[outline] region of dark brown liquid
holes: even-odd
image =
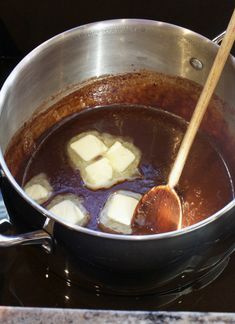
[[[92,217],[87,227],[98,230],[97,224],[100,211],[104,205],[110,193],[122,189],[144,194],[154,186],[166,183],[169,172],[176,155],[178,148],[186,127],[186,122],[175,116],[155,108],[136,106],[114,105],[89,109],[73,115],[49,130],[38,139],[37,146],[25,168],[17,177],[22,186],[34,176],[42,172],[46,174],[54,190],[53,198],[56,194],[72,193],[84,198],[84,205]],[[133,140],[133,143],[142,151],[142,157],[139,167],[143,177],[132,181],[126,181],[104,190],[91,191],[85,187],[79,173],[72,168],[69,162],[66,149],[68,141],[76,135],[89,130],[109,133],[113,135],[127,137]],[[204,135],[198,134],[194,143],[177,189],[183,203],[183,227],[188,226],[209,216],[223,207],[233,198],[233,189],[228,170],[221,156]]]

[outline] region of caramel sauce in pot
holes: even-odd
[[[185,120],[174,115],[176,113],[188,120],[197,100],[201,88],[191,81],[150,72],[143,72],[111,77],[95,80],[61,100],[46,111],[35,117],[24,126],[13,139],[5,155],[10,170],[22,187],[32,177],[42,172],[46,173],[53,188],[53,194],[49,201],[44,204],[45,207],[55,195],[67,193],[75,194],[83,198],[85,207],[91,215],[91,219],[87,227],[98,231],[99,214],[110,194],[118,190],[128,190],[143,194],[156,185],[165,184],[187,125]],[[224,144],[224,153],[220,149],[222,141],[227,142],[226,126],[219,110],[214,108],[217,104],[220,108],[222,104],[215,96],[211,103],[202,128],[207,129],[210,137],[200,131],[194,143],[177,189],[183,204],[183,227],[189,226],[211,215],[222,208],[233,199],[234,194],[232,176],[235,170],[230,171],[230,165],[233,165],[233,157],[229,158],[228,150]],[[78,171],[74,170],[69,162],[66,147],[70,139],[80,133],[94,130],[125,138],[129,138],[137,148],[141,150],[142,156],[139,167],[142,176],[137,179],[117,184],[108,189],[90,190],[85,187]],[[143,229],[134,234],[145,234]]]
[[[38,139],[36,148],[31,157],[26,163],[25,169],[17,175],[19,181],[23,186],[34,176],[42,172],[46,174],[53,189],[53,196],[60,194],[71,193],[83,198],[84,205],[91,216],[91,220],[87,226],[92,229],[98,230],[99,214],[110,194],[118,190],[128,190],[143,194],[153,187],[167,182],[167,178],[186,127],[184,120],[166,112],[151,107],[116,105],[90,109],[73,115],[45,133]],[[91,130],[107,133],[125,138],[130,138],[133,142],[143,153],[139,167],[142,176],[138,179],[123,182],[107,189],[93,190],[86,188],[81,178],[79,171],[72,168],[66,149],[70,139],[77,134]],[[194,144],[178,187],[178,191],[183,203],[183,227],[191,225],[209,216],[227,204],[232,198],[232,185],[226,164],[221,156],[204,135],[199,134]],[[136,234],[144,234],[144,230]]]

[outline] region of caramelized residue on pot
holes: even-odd
[[[104,78],[92,81],[61,100],[46,111],[35,117],[24,126],[13,139],[5,155],[9,168],[20,184],[24,185],[30,178],[41,172],[46,173],[54,190],[53,198],[56,194],[69,193],[78,195],[84,199],[84,205],[92,217],[87,227],[97,230],[98,215],[110,194],[117,190],[128,190],[143,194],[153,186],[166,183],[170,168],[175,158],[178,147],[187,123],[182,119],[163,111],[164,109],[177,114],[188,120],[190,117],[200,92],[200,87],[191,81],[149,72],[144,72]],[[177,189],[183,204],[183,226],[189,226],[209,216],[223,207],[233,198],[233,189],[231,177],[228,170],[230,165],[234,163],[233,158],[229,159],[229,151],[226,146],[227,131],[219,108],[224,104],[215,96],[211,103],[203,125],[210,137],[199,134],[194,144]],[[143,177],[132,181],[126,181],[105,190],[92,191],[84,187],[80,174],[71,167],[66,152],[66,145],[73,136],[90,130],[94,130],[128,138],[142,151],[142,158],[139,166]],[[219,147],[223,145],[224,153]],[[226,158],[226,164],[222,156]]]

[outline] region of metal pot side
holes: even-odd
[[[55,220],[54,233],[56,240],[64,246],[73,255],[75,260],[82,260],[117,271],[137,272],[154,269],[159,277],[159,286],[180,277],[182,273],[198,276],[201,272],[211,267],[229,255],[233,251],[235,242],[233,233],[235,229],[234,208],[234,201],[216,214],[204,221],[181,231],[143,237],[132,237],[93,232],[87,229],[78,227],[73,229],[48,213],[40,206],[27,197],[9,172],[3,156],[9,142],[14,134],[35,112],[39,113],[44,109],[54,100],[73,90],[76,85],[91,78],[109,74],[118,74],[143,70],[149,70],[182,77],[189,79],[203,85],[218,48],[216,44],[200,35],[183,28],[160,22],[141,20],[122,19],[95,23],[76,28],[61,34],[42,44],[24,58],[9,76],[0,93],[0,162],[4,176],[3,193],[6,201],[14,201],[14,209],[17,215],[23,210],[27,211],[22,218],[30,229],[36,229],[41,228],[46,216]],[[234,110],[235,94],[234,90],[235,78],[235,59],[230,56],[216,92],[221,99],[225,100],[230,108],[224,112],[224,118],[229,130],[235,139],[235,119]],[[39,221],[28,221],[28,211],[32,209]]]

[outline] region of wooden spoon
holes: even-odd
[[[179,229],[182,227],[182,208],[180,199],[174,188],[178,183],[188,155],[193,142],[212,95],[217,84],[226,62],[235,39],[235,9],[227,29],[227,30],[222,43],[219,49],[205,84],[198,101],[187,130],[181,144],[175,161],[172,169],[170,173],[167,185],[155,186],[142,197],[135,210],[132,225],[133,234],[143,233],[148,234],[167,232]]]

